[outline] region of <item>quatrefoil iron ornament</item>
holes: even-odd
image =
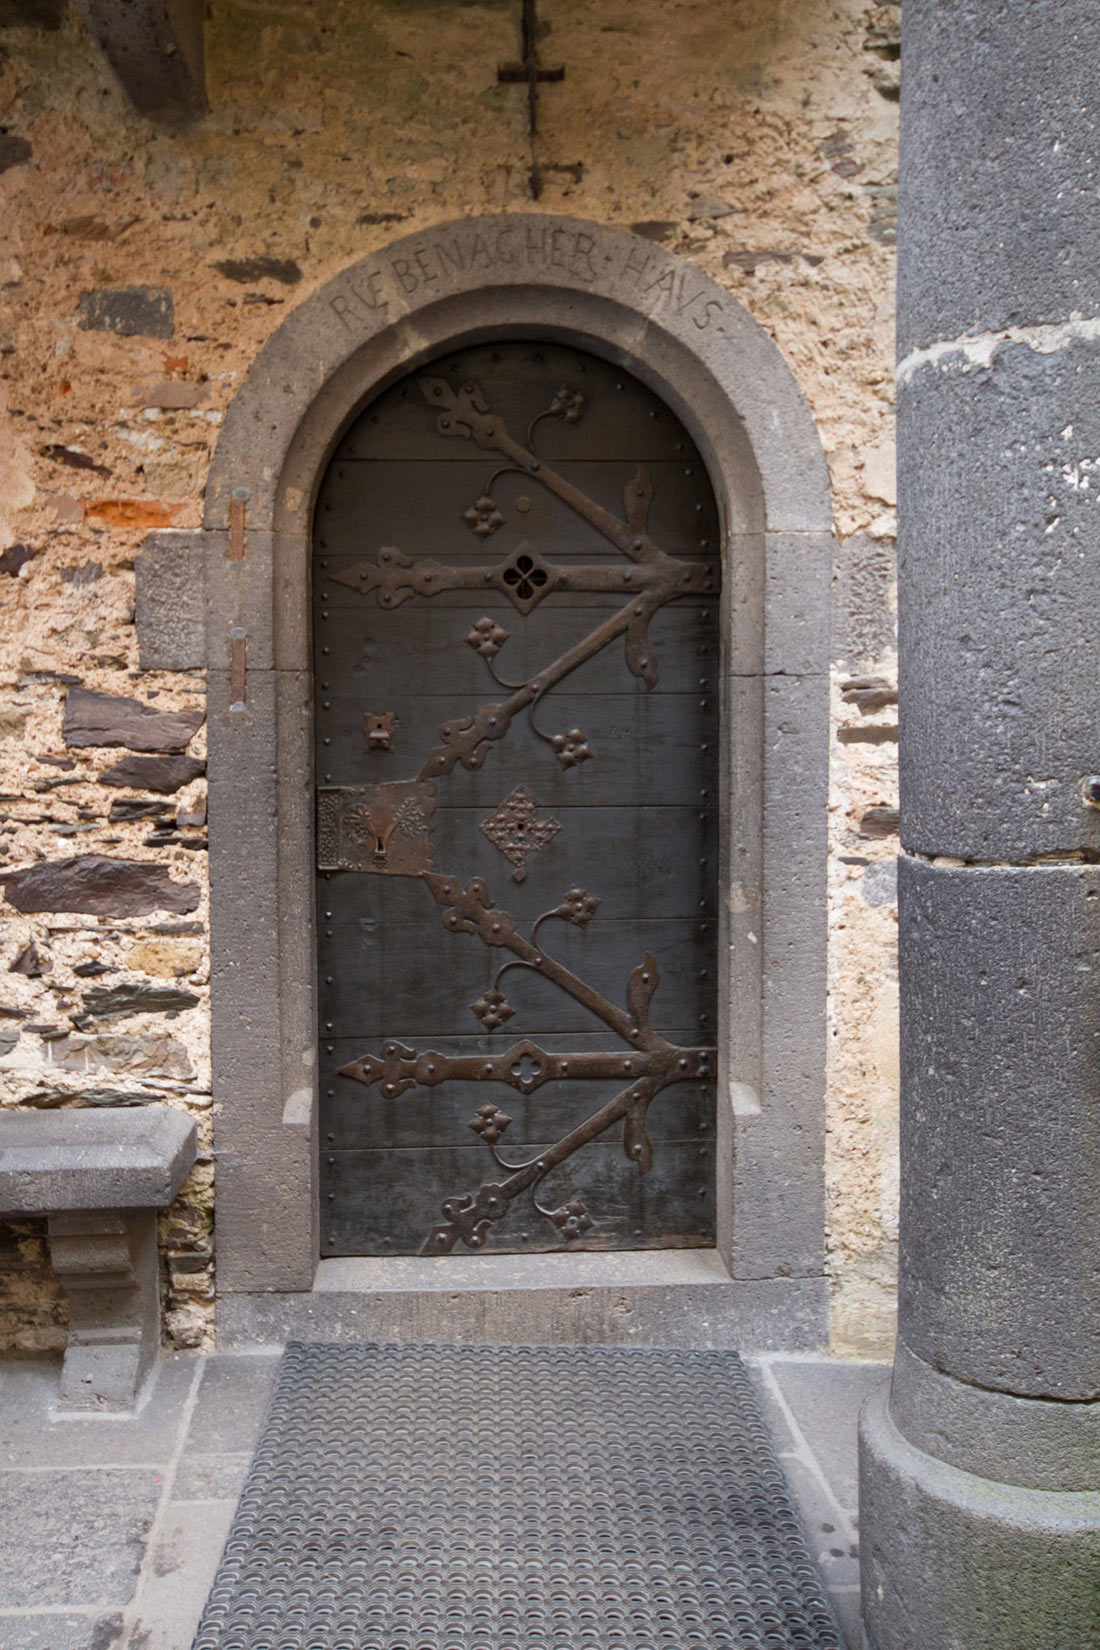
[[[463,519],[473,534],[483,541],[489,538],[504,525],[505,519],[497,505],[490,495],[484,493],[469,507],[463,512]]]
[[[509,633],[488,616],[482,616],[473,626],[465,638],[468,644],[483,658],[491,660],[509,638]]]
[[[485,1102],[478,1110],[468,1127],[490,1145],[496,1144],[512,1122],[511,1117],[498,1108],[491,1102]]]
[[[514,1010],[500,991],[496,989],[491,989],[478,998],[471,1006],[471,1010],[487,1031],[494,1031],[514,1015]]]
[[[576,423],[580,421],[587,403],[587,398],[583,393],[567,385],[562,385],[555,394],[549,409],[550,413],[568,423]]]
[[[551,737],[551,744],[562,767],[568,769],[591,758],[593,753],[581,729],[574,728],[565,733],[556,734]]]

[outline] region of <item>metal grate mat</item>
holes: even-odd
[[[194,1650],[842,1650],[843,1643],[807,1549],[744,1367],[733,1352],[583,1347],[386,1346],[291,1344],[284,1355],[258,1447],[194,1644]]]

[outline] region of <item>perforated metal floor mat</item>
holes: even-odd
[[[839,1650],[843,1643],[808,1553],[744,1368],[734,1353],[593,1347],[521,1348],[293,1344],[286,1350],[263,1431],[193,1650],[751,1650]]]

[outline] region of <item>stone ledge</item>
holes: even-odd
[[[185,1113],[165,1107],[151,1106],[136,1111],[64,1110],[53,1112],[12,1112],[0,1114],[0,1213],[11,1215],[63,1211],[168,1207],[182,1184],[196,1157],[195,1124]]]
[[[222,1294],[219,1298],[219,1343],[224,1349],[281,1343],[289,1339],[416,1342],[447,1341],[476,1344],[627,1344],[691,1348],[729,1348],[747,1352],[822,1350],[827,1336],[828,1285],[824,1277],[731,1280],[715,1250],[585,1255],[502,1256],[322,1261],[314,1288],[306,1293]]]

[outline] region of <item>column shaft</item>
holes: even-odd
[[[899,873],[902,1039],[902,1182],[899,1343],[891,1392],[868,1405],[861,1431],[864,1622],[870,1650],[1033,1650],[1094,1643],[1100,1630],[1100,800],[1100,476],[1100,110],[1093,70],[1100,47],[1100,8],[1086,0],[905,0],[903,29],[899,303],[899,577],[902,866]]]

